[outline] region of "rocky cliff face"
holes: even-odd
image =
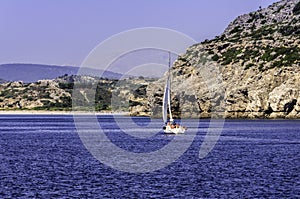
[[[224,116],[228,118],[300,118],[300,19],[300,0],[283,0],[268,7],[251,13],[240,16],[231,23],[221,36],[194,45],[187,49],[186,53],[180,56],[175,62],[172,69],[173,82],[172,91],[172,97],[173,110],[177,117],[199,117]],[[152,108],[151,112],[153,116],[160,116],[163,91],[165,78],[148,87],[148,100]]]

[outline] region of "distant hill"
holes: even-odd
[[[0,79],[0,84],[7,83],[7,81],[2,79]]]
[[[54,79],[58,77],[66,74],[71,75],[76,75],[79,69],[79,67],[67,66],[47,65],[37,64],[23,64],[17,63],[15,64],[1,64],[0,67],[0,79],[3,79],[9,81],[22,81],[26,83],[33,82],[44,79]],[[103,78],[114,79],[118,79],[123,75],[109,71],[105,71],[103,77]],[[94,69],[86,69],[84,73],[84,75],[93,75],[97,74],[98,70]]]

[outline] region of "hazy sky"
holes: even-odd
[[[257,10],[259,6],[266,7],[277,0],[159,0],[0,0],[0,63],[36,63],[66,65],[80,65],[89,52],[100,42],[113,35],[126,30],[134,28],[149,27],[158,27],[174,29],[188,35],[199,42],[207,38],[212,38],[217,35],[221,34],[228,24],[238,15]]]

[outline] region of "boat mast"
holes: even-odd
[[[170,51],[168,52],[169,58],[168,67],[169,65],[168,74],[169,90],[168,103],[169,113],[170,121],[172,122],[173,120],[171,110],[171,79],[172,81],[171,72],[171,53]]]

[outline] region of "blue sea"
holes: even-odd
[[[300,198],[300,120],[226,120],[218,141],[205,158],[199,158],[199,150],[209,128],[210,120],[188,120],[183,123],[189,128],[184,135],[179,135],[182,143],[186,139],[193,137],[191,144],[182,155],[172,162],[164,167],[154,171],[136,173],[123,171],[96,159],[85,146],[76,130],[73,116],[69,115],[0,115],[0,198]],[[113,116],[104,116],[97,116],[99,125],[107,137],[117,146],[125,151],[130,151],[134,153],[150,153],[170,144],[177,137],[164,135],[161,130],[162,123],[160,119],[152,119],[141,117],[117,119]],[[169,153],[164,154],[166,159],[173,154],[171,149]],[[154,160],[150,166],[160,164]],[[133,122],[128,124],[128,119]],[[114,157],[109,157],[117,162]],[[142,137],[148,134],[152,136]]]

